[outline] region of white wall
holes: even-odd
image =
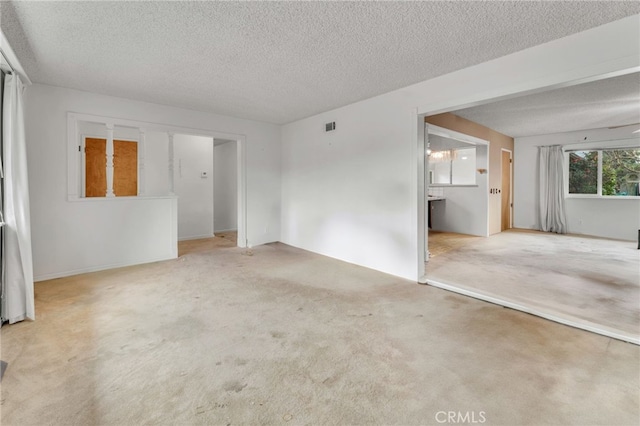
[[[174,191],[178,199],[178,240],[213,237],[213,209],[214,203],[213,194],[214,190],[213,143],[214,138],[180,134],[174,134]],[[206,173],[206,177],[202,177],[202,173]]]
[[[416,262],[411,237],[412,232],[411,189],[409,182],[414,179],[410,165],[411,149],[408,143],[411,138],[409,112],[403,96],[393,93],[283,126],[282,242],[287,244],[396,275],[415,278],[409,271],[414,271]],[[324,123],[336,120],[336,131],[324,133]]]
[[[468,148],[466,149],[458,149],[458,158],[452,161],[452,167],[453,171],[452,176],[452,183],[455,184],[465,185],[477,183],[476,177],[478,168],[484,168],[488,170],[488,164],[486,161],[484,166],[480,167],[477,163],[476,148]]]
[[[169,194],[168,148],[169,142],[168,134],[164,132],[147,131],[145,135],[145,178],[146,176],[145,191],[146,195],[151,196],[163,196]]]
[[[214,163],[214,222],[215,232],[221,232],[237,229],[237,141],[230,141],[215,146]]]
[[[170,199],[150,200],[131,199],[67,202],[67,111],[196,129],[242,135],[246,138],[247,238],[250,246],[280,240],[280,126],[195,111],[135,101],[80,91],[36,84],[26,89],[25,121],[29,172],[34,270],[35,279],[39,280],[110,267],[175,257],[175,246],[171,243],[172,235],[170,224],[177,221],[171,214],[175,201]],[[147,140],[147,148],[156,139],[163,141],[162,136],[149,134]],[[158,158],[163,156],[163,150],[157,150]],[[155,170],[159,178],[164,171]]]
[[[514,227],[518,228],[539,229],[538,202],[538,147],[545,145],[573,145],[573,147],[602,147],[606,145],[605,141],[633,138],[632,129],[628,128],[601,129],[517,138],[515,140],[514,165]],[[626,199],[614,197],[604,198],[569,198],[565,199],[568,232],[573,233],[627,240],[636,240],[638,229],[640,229],[640,199]]]
[[[491,99],[495,100],[544,87],[551,87],[637,66],[640,62],[639,17],[634,16],[421,83],[285,125],[282,131],[282,241],[294,246],[413,280],[420,279],[419,229],[421,225],[418,213],[419,163],[417,150],[420,125],[417,121],[417,114],[433,114],[472,105],[476,102]],[[335,121],[337,130],[330,133],[324,133],[324,123]]]
[[[441,162],[433,163],[429,162],[429,171],[433,171],[433,183],[449,183],[451,177],[450,162]]]
[[[478,145],[475,150],[475,163],[472,167],[476,177],[476,186],[462,186],[440,187],[441,193],[445,200],[432,202],[432,230],[442,231],[481,236],[488,236],[488,174],[479,174],[476,169],[488,169],[488,146]]]

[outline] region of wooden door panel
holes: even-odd
[[[128,141],[114,140],[114,176],[113,187],[115,196],[136,196],[138,192],[138,187],[137,174],[138,170],[137,153],[137,143]]]
[[[115,196],[137,196],[138,189],[137,174],[138,169],[137,158],[137,143],[128,141],[114,140],[114,175],[113,188]],[[105,197],[107,184],[106,173],[106,139],[98,138],[85,138],[85,197]]]
[[[502,151],[502,159],[501,163],[502,171],[501,204],[501,231],[511,228],[510,218],[511,216],[511,202],[510,198],[511,190],[511,153],[507,151]]]
[[[85,138],[85,197],[106,197],[106,139],[92,138]]]

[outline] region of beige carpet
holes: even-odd
[[[470,242],[431,259],[427,266],[427,278],[532,307],[586,325],[595,326],[640,340],[640,253],[635,242],[631,242],[529,231],[512,230],[485,238],[466,240]]]
[[[179,257],[200,252],[205,252],[215,250],[219,248],[234,248],[237,244],[237,234],[235,231],[216,233],[216,238],[207,238],[201,239],[180,241],[178,245],[178,255]]]
[[[487,425],[596,424],[637,425],[639,415],[640,347],[462,296],[400,279],[279,244],[256,247],[251,251],[235,248],[222,238],[217,241],[191,242],[176,260],[58,279],[36,284],[37,321],[2,327],[2,359],[10,362],[1,386],[1,425],[129,425],[152,424],[183,425],[289,424],[332,425],[363,424],[436,424],[451,410],[456,418],[484,418]]]

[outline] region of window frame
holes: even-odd
[[[459,141],[469,145],[469,148],[474,148],[476,152],[475,155],[475,159],[476,163],[474,167],[474,179],[475,183],[471,184],[436,183],[430,183],[431,171],[429,168],[429,157],[426,153],[427,146],[425,146],[425,164],[427,184],[428,187],[441,187],[445,188],[452,187],[479,187],[477,175],[479,171],[478,166],[478,146],[484,146],[487,150],[487,167],[488,165],[488,160],[490,141],[479,138],[466,134],[431,124],[425,122],[425,135],[428,143],[428,135],[432,134],[442,137]],[[450,181],[452,181],[452,177],[450,175]]]
[[[603,151],[625,150],[640,149],[640,138],[631,138],[627,139],[613,140],[586,144],[568,145],[562,148],[565,155],[564,162],[564,172],[565,176],[564,183],[564,195],[566,199],[616,199],[639,200],[640,196],[634,195],[602,195],[603,179],[602,181],[603,159]],[[578,151],[598,151],[597,172],[597,194],[589,194],[569,193],[570,169],[570,153]]]

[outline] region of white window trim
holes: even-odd
[[[72,202],[107,203],[128,200],[138,202],[156,199],[177,199],[177,196],[171,194],[155,196],[146,195],[134,197],[95,197],[83,198],[79,196],[80,167],[77,158],[78,154],[79,136],[78,122],[83,121],[102,123],[110,123],[118,126],[133,127],[145,132],[152,131],[156,132],[175,133],[208,137],[215,139],[221,139],[234,140],[238,142],[237,154],[238,170],[237,174],[238,194],[238,234],[237,239],[239,248],[250,246],[247,236],[247,139],[246,135],[176,126],[154,123],[72,112],[67,112],[67,201]],[[144,149],[146,141],[139,148]]]
[[[477,155],[477,147],[478,145],[487,147],[487,157],[488,159],[490,142],[486,140],[479,138],[470,135],[427,123],[425,123],[426,135],[432,134],[446,138],[460,141],[472,145],[476,148],[476,157]],[[448,188],[453,187],[478,187],[477,180],[477,176],[473,176],[476,178],[476,183],[472,184],[465,184],[429,183],[429,187],[444,187]],[[428,168],[429,161],[428,160],[428,156],[425,156],[425,167]]]
[[[240,160],[243,165],[246,161],[246,137],[243,135],[160,124],[125,119],[72,112],[67,112],[67,200],[74,202],[86,202],[99,200],[110,201],[121,199],[172,198],[177,196],[169,194],[159,196],[101,197],[91,197],[87,198],[82,196],[82,171],[80,165],[78,146],[82,143],[82,139],[77,123],[84,121],[139,129],[145,132],[154,131],[159,132],[184,134],[222,139],[237,140],[240,144],[239,152],[242,158]],[[244,170],[238,182],[242,185],[242,203],[246,202],[246,178]],[[140,151],[137,156],[140,158]]]
[[[640,138],[632,138],[628,139],[624,139],[601,141],[597,141],[586,143],[581,143],[562,146],[565,154],[564,163],[565,180],[564,185],[564,193],[566,199],[592,199],[615,200],[639,200],[640,196],[618,195],[602,195],[602,155],[598,155],[597,186],[597,194],[577,194],[569,193],[569,162],[570,152],[575,151],[595,151],[633,149],[640,149]]]

